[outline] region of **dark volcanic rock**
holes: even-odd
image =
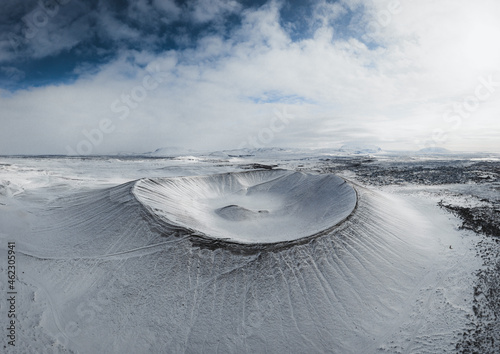
[[[445,205],[441,200],[438,205],[456,214],[463,222],[460,228],[463,229],[468,229],[478,233],[482,233],[488,236],[493,236],[500,237],[500,211],[494,209],[489,207],[478,207],[468,208],[459,206]]]
[[[474,289],[474,303],[473,307],[474,317],[468,329],[464,331],[462,340],[456,346],[457,351],[461,353],[500,353],[500,347],[500,223],[500,212],[494,208],[484,207],[475,207],[471,208],[449,205],[439,202],[438,204],[458,216],[462,221],[461,229],[468,229],[486,236],[477,246],[479,255],[483,261],[483,268],[476,273],[477,279]]]

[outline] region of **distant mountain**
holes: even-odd
[[[226,150],[210,152],[208,156],[221,158],[236,157],[245,157],[254,156],[254,153],[249,149],[244,148],[246,149],[238,149]]]
[[[196,151],[189,149],[178,147],[161,147],[152,152],[147,152],[140,155],[159,157],[176,157],[186,155],[192,155],[196,153]]]
[[[425,148],[418,150],[418,153],[425,154],[449,154],[453,153],[449,150],[445,148],[439,147],[427,147],[429,148]]]
[[[238,157],[263,156],[269,156],[279,154],[295,151],[295,149],[282,148],[278,147],[266,147],[262,148],[246,148],[236,149],[217,151],[210,154],[212,156]]]
[[[374,145],[367,144],[353,143],[349,143],[344,145],[338,150],[342,152],[347,152],[355,154],[372,154],[377,153],[382,151],[383,150],[379,147]]]

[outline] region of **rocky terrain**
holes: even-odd
[[[324,159],[319,171],[327,173],[340,173],[345,170],[354,172],[356,180],[364,184],[375,186],[406,185],[446,186],[451,185],[464,185],[472,187],[456,195],[452,201],[441,201],[437,204],[460,219],[459,229],[470,230],[485,237],[477,244],[477,255],[482,259],[483,267],[476,272],[477,279],[473,290],[474,294],[473,316],[471,316],[469,326],[464,332],[462,338],[456,345],[456,350],[461,353],[500,353],[500,187],[500,163],[496,161],[447,160],[394,162],[380,161],[375,158],[360,157],[356,160],[351,159],[333,158]],[[473,197],[481,204],[471,205],[462,202]],[[477,189],[491,191],[487,193],[473,193]]]

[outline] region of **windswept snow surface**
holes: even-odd
[[[456,219],[437,207],[436,200],[414,193],[396,193],[356,185],[358,204],[352,212],[353,193],[342,180],[330,174],[312,175],[287,171],[256,171],[226,174],[238,170],[238,164],[225,163],[186,165],[170,160],[121,161],[83,160],[79,163],[56,160],[4,159],[0,174],[4,193],[0,195],[0,272],[6,274],[6,247],[8,241],[16,241],[18,335],[16,348],[5,348],[10,353],[289,353],[432,353],[453,351],[472,315],[473,273],[480,265],[472,247],[473,233],[466,237],[455,228]],[[220,237],[229,232],[228,223],[248,222],[253,225],[259,211],[277,212],[292,204],[291,212],[308,213],[317,220],[309,224],[308,235],[326,228],[325,232],[304,242],[281,248],[263,247],[252,252],[238,252],[237,248],[213,247],[197,243],[193,234],[200,232]],[[1,318],[7,319],[4,300],[0,304]],[[328,228],[350,213],[350,217],[334,228]],[[198,216],[211,222],[195,224]],[[7,326],[2,325],[0,334],[5,338]],[[174,178],[151,178],[163,174]],[[349,206],[339,214],[339,205]],[[138,173],[150,178],[137,180]],[[304,197],[308,192],[315,196],[309,200]],[[268,197],[275,191],[281,198]],[[214,174],[209,177],[181,177]],[[254,193],[263,199],[251,200]],[[284,225],[284,231],[292,230],[292,226]],[[4,277],[0,289],[5,294]]]
[[[332,174],[318,175],[282,170],[264,170],[206,176],[146,179],[138,181],[135,186],[134,194],[147,208],[170,224],[201,232],[206,237],[241,243],[274,243],[294,240],[313,235],[331,228],[349,216],[356,206],[356,191],[342,179]]]

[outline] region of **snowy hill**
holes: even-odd
[[[369,154],[378,153],[382,151],[383,150],[379,147],[375,145],[366,144],[354,143],[350,143],[343,145],[339,150],[342,152],[347,152],[357,154]]]
[[[453,153],[449,150],[445,148],[439,147],[427,147],[429,148],[424,148],[419,150],[418,153],[423,154],[449,154]]]
[[[186,155],[193,155],[197,153],[197,151],[180,147],[161,147],[152,152],[147,152],[140,155],[159,157],[176,157]]]

